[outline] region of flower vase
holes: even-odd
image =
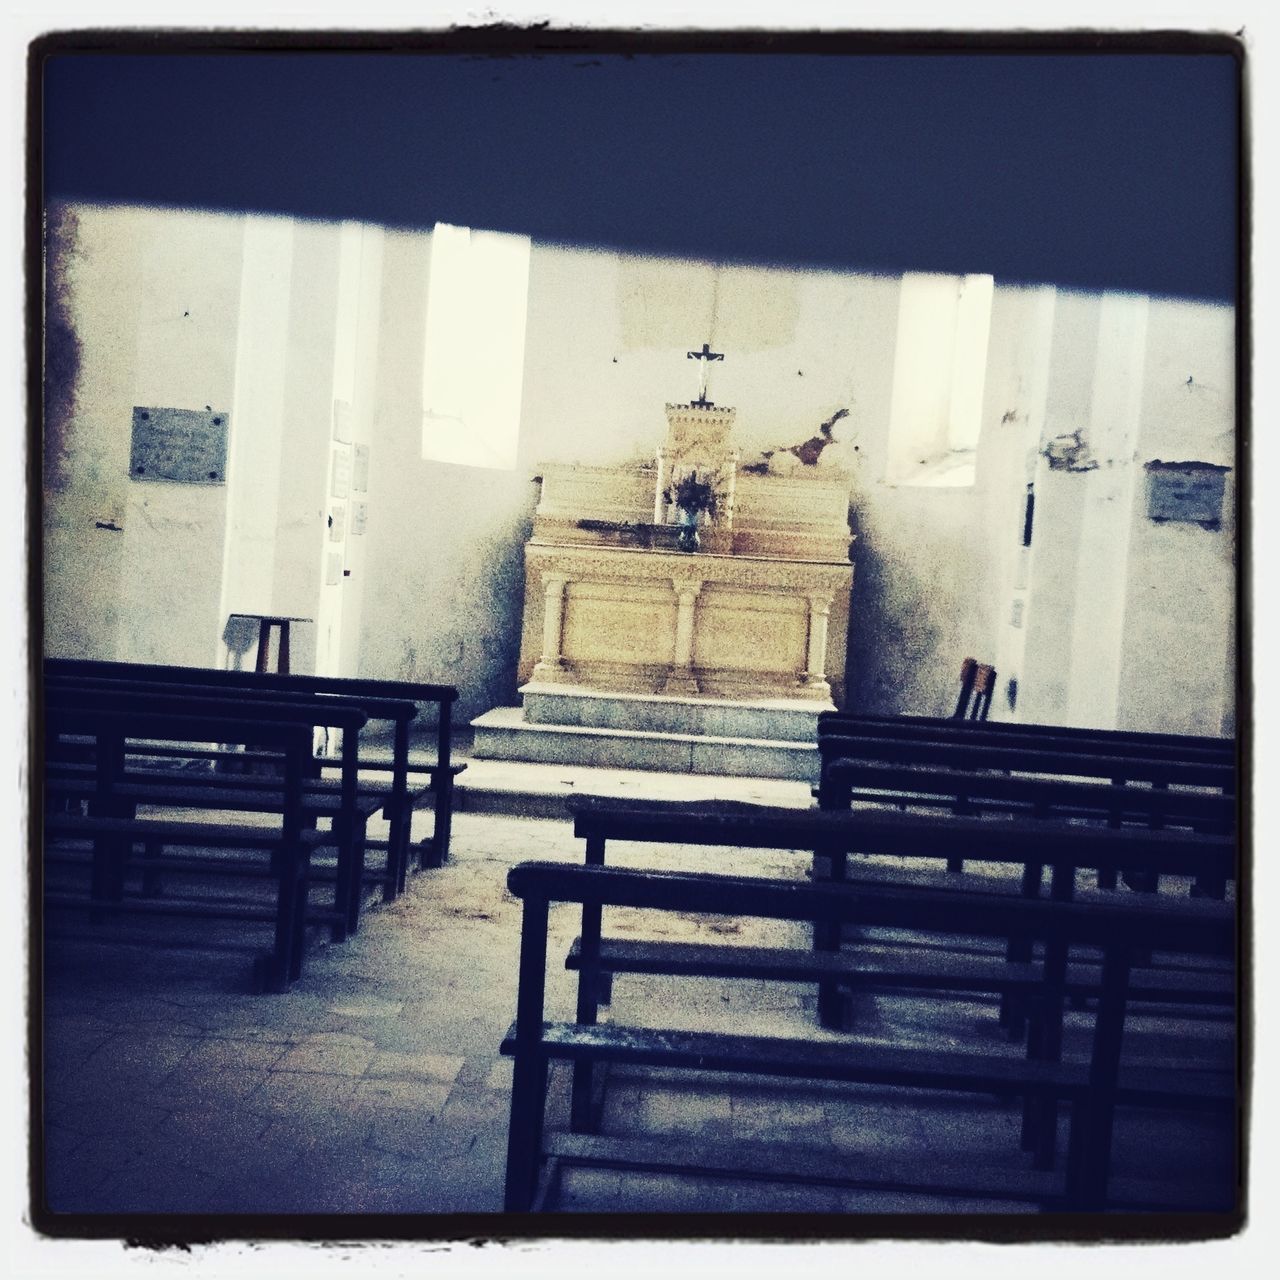
[[[697,552],[700,547],[699,513],[682,508],[678,508],[678,521],[679,527],[677,545],[679,550],[686,552]]]

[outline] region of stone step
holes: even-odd
[[[571,726],[773,742],[816,743],[818,713],[835,708],[828,701],[813,699],[759,699],[748,701],[591,691],[550,684],[529,683],[521,688],[526,724]]]
[[[657,732],[584,726],[539,724],[526,721],[521,707],[498,707],[471,721],[474,734],[472,753],[476,758],[571,764],[670,772],[786,779],[812,783],[818,781],[819,761],[816,745],[797,742]]]
[[[468,756],[458,758],[467,765],[454,787],[455,812],[501,814],[566,820],[571,816],[570,803],[577,796],[590,795],[618,798],[681,801],[736,800],[747,803],[804,809],[813,806],[812,789],[807,782],[770,778],[744,778],[683,772],[677,773],[599,767],[595,765],[480,759]],[[424,809],[422,816],[422,836],[429,834],[430,820]]]

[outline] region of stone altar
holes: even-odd
[[[522,707],[497,707],[474,720],[474,757],[817,781],[816,721],[819,712],[842,700],[852,570],[847,476],[829,471],[776,476],[759,466],[744,469],[730,440],[735,412],[707,400],[705,362],[700,396],[686,404],[667,404],[668,435],[651,462],[615,467],[545,465],[531,537],[525,548],[525,587],[519,667]],[[694,359],[721,360],[706,344]]]
[[[634,693],[755,698],[803,698],[827,704],[842,697],[851,579],[847,477],[822,474],[789,477],[744,473],[727,441],[734,411],[694,404],[666,406],[670,433],[652,464],[616,468],[551,465],[541,471],[542,491],[526,553],[525,595],[519,675],[520,681]],[[703,523],[698,553],[675,549],[672,492],[679,477],[692,471],[711,478],[717,490],[716,510]]]

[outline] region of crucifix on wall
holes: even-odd
[[[705,341],[700,351],[687,351],[687,358],[699,361],[699,373],[700,377],[699,390],[699,398],[690,402],[694,406],[705,408],[712,407],[712,403],[707,396],[709,368],[712,361],[723,361],[725,357],[723,353],[716,353],[711,350],[709,344]]]

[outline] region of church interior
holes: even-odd
[[[1244,1210],[1239,939],[1241,675],[1237,632],[1240,308],[1232,290],[1143,271],[1137,229],[1076,259],[1018,260],[1014,233],[985,255],[964,238],[992,207],[962,182],[915,219],[850,199],[845,256],[780,252],[758,220],[807,236],[836,141],[774,134],[781,175],[744,164],[755,143],[741,124],[686,159],[659,126],[626,128],[615,176],[521,133],[513,85],[495,86],[512,142],[474,164],[504,165],[505,181],[437,195],[422,121],[379,134],[372,102],[355,107],[344,183],[373,176],[381,146],[424,154],[419,214],[268,198],[265,176],[313,126],[278,100],[240,163],[193,105],[209,67],[144,128],[172,135],[164,199],[122,159],[114,188],[84,156],[124,143],[153,84],[87,65],[103,137],[59,142],[78,73],[51,62],[43,236],[42,741],[32,1084],[33,1220],[51,1235],[283,1233],[427,1238],[489,1234],[923,1231],[942,1220],[961,1236],[1032,1217],[1042,1232],[1230,1232]],[[1098,58],[1059,68],[1068,92],[1115,105]],[[1157,154],[1163,103],[1148,98],[1119,140]],[[1062,218],[1030,198],[1015,215],[1062,251]],[[873,116],[896,174],[919,147]],[[538,220],[555,191],[583,232]],[[212,155],[203,194],[180,158]],[[613,239],[601,215],[639,202]],[[1211,229],[1233,246],[1233,215]]]

